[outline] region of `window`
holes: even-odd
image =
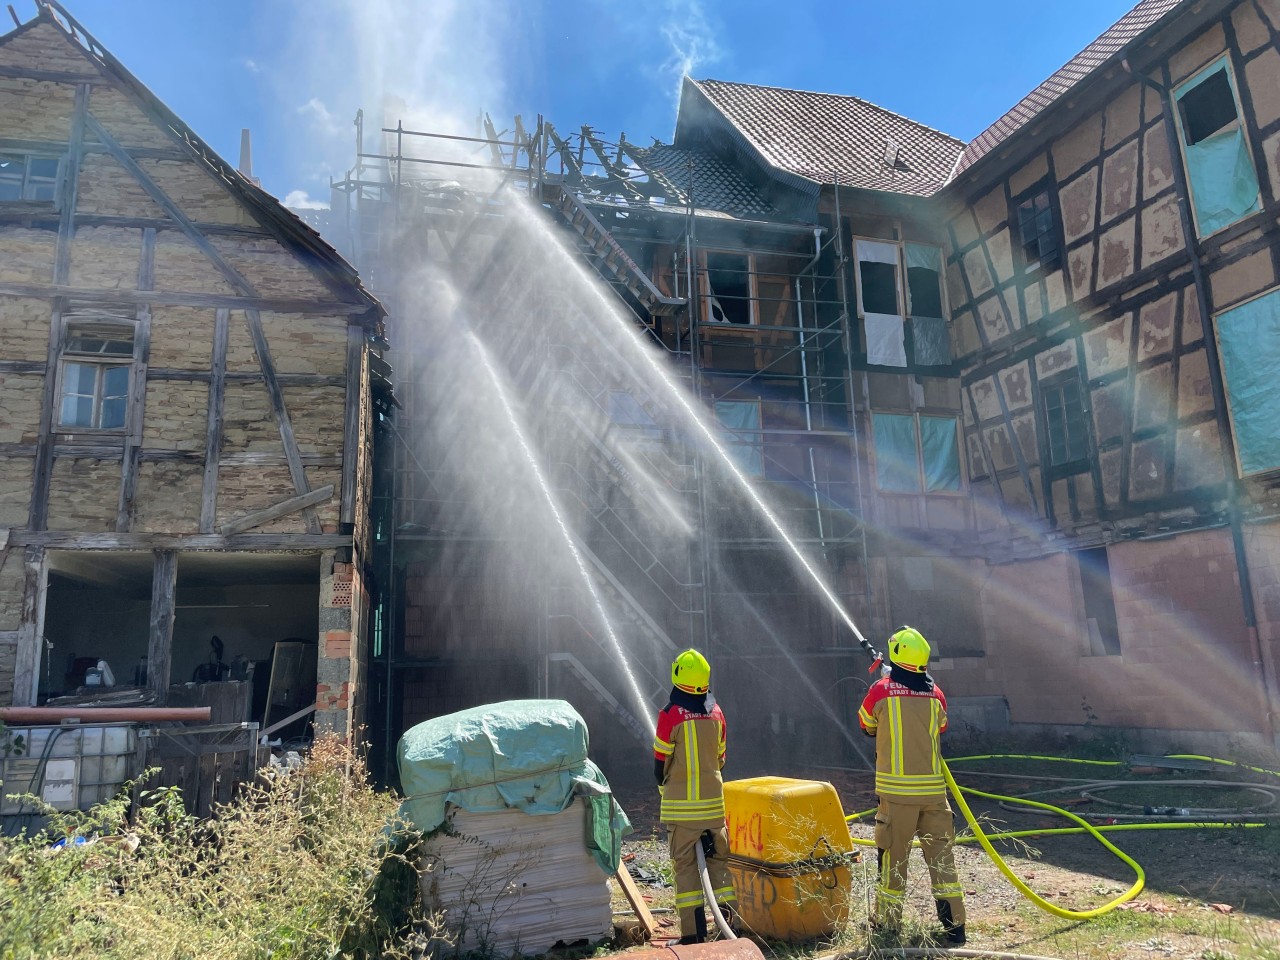
[[[1227,59],[1223,57],[1174,90],[1176,120],[1179,128],[1197,230],[1202,237],[1218,232],[1261,208],[1258,181],[1240,116],[1233,79]]]
[[[943,290],[942,251],[938,247],[907,242],[904,248],[907,280],[908,309],[911,319],[912,358],[916,366],[930,366],[945,365],[951,362],[950,339],[946,321]]]
[[[761,426],[761,407],[758,400],[742,401],[720,400],[715,402],[715,415],[722,428],[723,443],[728,453],[740,470],[750,477],[763,477],[764,471]]]
[[[1218,343],[1238,468],[1241,477],[1280,471],[1280,432],[1277,428],[1275,411],[1280,408],[1280,290],[1275,290],[1216,315],[1214,327]]]
[[[627,435],[640,439],[662,440],[662,431],[649,413],[631,393],[621,390],[610,390],[608,396],[608,412],[611,423],[625,431]]]
[[[869,364],[898,367],[907,367],[903,311],[900,305],[900,281],[899,277],[900,247],[897,243],[859,239],[856,244],[858,275],[858,302],[862,315],[866,340],[867,360]]]
[[[0,154],[0,202],[13,201],[34,201],[51,203],[55,200],[58,180],[59,160],[55,157],[46,157],[7,152]]]
[[[897,367],[915,366],[949,365],[951,357],[943,287],[942,250],[936,246],[906,242],[856,239],[858,308],[862,319],[868,364]],[[908,316],[910,320],[910,341],[906,336]]]
[[[1031,192],[1014,201],[1015,213],[1023,271],[1027,273],[1057,269],[1061,264],[1061,245],[1059,239],[1059,227],[1052,199],[1047,189],[1042,185],[1031,188]]]
[[[1091,650],[1094,655],[1120,655],[1118,625],[1108,555],[1105,547],[1077,551],[1076,556],[1084,603],[1086,622],[1089,633]]]
[[[958,439],[958,423],[956,417],[916,414],[872,413],[872,429],[875,452],[877,486],[881,491],[914,493],[960,492],[961,486]]]
[[[1082,387],[1077,375],[1053,384],[1041,386],[1042,403],[1045,421],[1046,460],[1049,467],[1076,467],[1087,468],[1088,445],[1088,427],[1082,400]],[[1067,469],[1064,473],[1081,471]]]
[[[725,252],[707,252],[706,258],[707,293],[708,301],[705,316],[709,322],[748,325],[755,323],[752,289],[751,255]]]
[[[125,425],[133,351],[133,324],[77,321],[68,323],[60,370],[61,385],[58,424],[59,428],[117,430]]]

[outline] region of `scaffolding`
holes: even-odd
[[[688,432],[670,398],[649,387],[581,305],[582,320],[571,327],[512,320],[512,302],[533,318],[567,309],[519,283],[520,249],[538,240],[514,225],[516,204],[536,209],[651,343],[666,375],[700,403],[738,474],[745,474],[806,552],[820,559],[833,590],[857,622],[875,625],[865,529],[865,460],[859,452],[845,241],[840,232],[787,220],[721,160],[655,142],[651,148],[604,138],[588,126],[564,136],[542,117],[501,130],[485,115],[473,137],[381,126],[367,151],[363,114],[358,114],[356,163],[332,185],[332,204],[322,228],[388,307],[399,409],[383,420],[376,488],[378,596],[370,674],[386,709],[375,732],[388,766],[394,739],[409,722],[465,705],[468,668],[481,663],[504,695],[565,695],[566,688],[587,692],[638,738],[647,741],[648,720],[625,696],[626,679],[610,666],[612,651],[578,583],[540,571],[494,573],[494,558],[526,534],[485,520],[511,506],[481,489],[463,466],[482,420],[435,416],[456,389],[441,340],[456,331],[410,332],[401,321],[441,292],[425,265],[444,266],[475,327],[503,323],[485,336],[507,381],[522,399],[547,398],[529,421],[546,475],[571,525],[590,577],[636,665],[643,697],[653,709],[666,701],[666,663],[683,646],[696,645],[715,657],[720,675],[763,680],[780,656],[824,679],[856,654],[833,612],[814,600],[812,586],[781,573],[777,535],[744,498],[734,470]],[[471,580],[519,596],[534,633],[505,644],[481,634],[509,630],[472,615]],[[661,512],[694,519],[692,536],[655,533],[652,517]],[[777,649],[744,643],[741,637],[770,634]],[[851,721],[837,703],[826,713]]]

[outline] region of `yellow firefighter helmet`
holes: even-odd
[[[926,670],[931,652],[931,646],[918,630],[905,625],[891,636],[889,643],[889,658],[892,664],[913,672],[922,673]]]
[[[674,686],[685,692],[697,695],[704,694],[708,691],[711,668],[706,658],[696,649],[686,649],[677,655],[671,666],[671,679]]]

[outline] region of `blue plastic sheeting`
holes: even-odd
[[[726,449],[740,469],[749,476],[762,477],[764,472],[761,436],[760,404],[755,401],[715,401],[715,415],[721,426],[727,428],[724,434]]]
[[[1196,144],[1184,146],[1200,236],[1208,236],[1234,223],[1259,209],[1259,186],[1242,130],[1237,127],[1209,137]]]
[[[1242,474],[1249,475],[1280,468],[1280,290],[1219,314],[1216,321],[1219,349],[1226,382],[1233,432]]]
[[[604,774],[587,758],[588,735],[585,722],[572,706],[563,700],[518,700],[482,706],[422,722],[404,733],[398,745],[397,760],[404,794],[403,815],[419,830],[430,833],[444,821],[448,803],[476,813],[517,809],[529,815],[548,815],[562,812],[577,796],[587,797],[591,825],[585,843],[602,870],[612,875],[621,859],[621,837],[631,832],[631,823],[613,798]]]
[[[877,487],[882,490],[892,492],[920,492],[920,483],[917,453],[915,418],[911,415],[873,413],[872,417]]]
[[[914,361],[916,365],[945,365],[951,362],[949,335],[945,319],[916,316],[911,321]]]
[[[913,267],[930,269],[937,273],[942,274],[942,260],[941,249],[935,246],[910,243],[906,243],[905,248],[907,268]]]
[[[954,418],[944,417],[920,416],[919,421],[925,488],[926,492],[945,491],[960,491],[961,481],[957,435],[957,423]]]

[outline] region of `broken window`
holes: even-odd
[[[1215,233],[1261,208],[1258,181],[1240,116],[1233,79],[1227,59],[1223,57],[1175,89],[1176,115],[1181,137],[1197,230],[1201,237]]]
[[[749,254],[721,252],[707,252],[706,257],[707,299],[706,319],[710,322],[749,325],[755,323],[752,293],[752,279],[751,258]]]
[[[59,168],[59,160],[55,157],[6,152],[0,154],[0,202],[11,201],[22,201],[53,202],[56,196]]]
[[[898,367],[906,367],[905,336],[903,312],[901,308],[899,269],[899,244],[859,239],[856,244],[858,267],[858,301],[863,316],[868,364]]]
[[[715,402],[715,416],[722,427],[721,434],[725,449],[741,471],[751,477],[764,477],[763,451],[763,439],[761,431],[761,406],[758,400],[739,401],[731,400],[719,400]]]
[[[1100,547],[1078,551],[1076,557],[1084,602],[1086,623],[1089,634],[1091,652],[1095,655],[1120,655],[1118,625],[1107,548]]]
[[[1082,386],[1077,374],[1050,385],[1042,385],[1041,392],[1046,429],[1046,453],[1048,465],[1052,467],[1078,465],[1087,460],[1088,452],[1088,428],[1082,400]]]
[[[1280,408],[1280,290],[1273,291],[1217,315],[1215,325],[1239,472],[1243,477],[1280,470],[1280,433],[1276,426],[1276,410]]]
[[[117,322],[97,320],[68,322],[60,364],[60,395],[58,427],[62,429],[122,429],[125,423],[134,346],[134,325],[122,318],[114,318]]]
[[[915,493],[958,492],[961,488],[957,420],[953,417],[911,414],[873,413],[872,420],[877,486],[882,491]]]
[[[1019,246],[1023,272],[1050,271],[1061,266],[1061,245],[1058,238],[1059,226],[1051,196],[1045,186],[1032,187],[1032,192],[1023,198],[1014,201]]]

